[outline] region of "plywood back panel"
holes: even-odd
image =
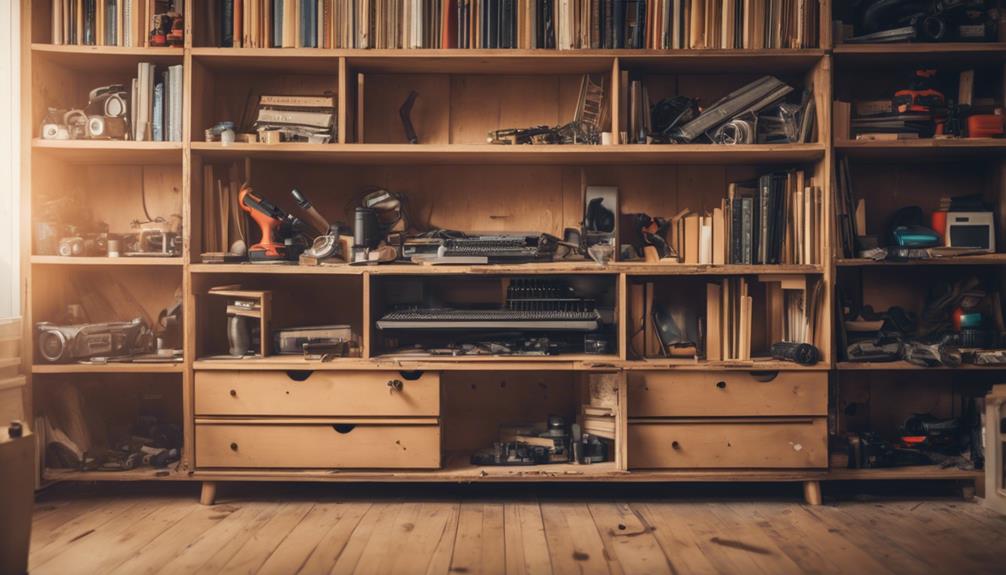
[[[550,372],[487,373],[482,372],[445,372],[441,375],[442,385],[442,415],[444,451],[471,451],[492,447],[492,442],[497,440],[500,425],[531,424],[545,421],[549,414],[565,416],[567,423],[573,421],[581,402],[575,374]]]

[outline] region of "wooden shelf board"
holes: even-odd
[[[720,361],[714,362],[689,359],[645,358],[646,359],[628,360],[622,364],[625,370],[678,370],[685,371],[689,370],[744,371],[829,371],[828,363],[822,363],[812,366],[806,366],[791,362],[779,361],[766,358],[749,361]]]
[[[823,274],[822,266],[770,265],[741,266],[737,265],[722,266],[623,262],[614,262],[604,266],[585,261],[492,265],[426,265],[390,264],[367,266],[353,266],[346,264],[338,264],[319,266],[277,265],[266,265],[246,263],[230,264],[192,264],[189,268],[192,273],[306,275],[359,275],[366,272],[372,275],[402,275],[521,274],[612,274],[623,273],[644,276],[681,275],[801,274]]]
[[[941,468],[935,465],[930,466],[917,466],[886,468],[864,469],[832,468],[827,475],[827,479],[832,480],[920,480],[977,479],[984,475],[984,470],[962,470],[955,468]]]
[[[183,262],[181,257],[91,257],[70,257],[33,255],[30,259],[31,263],[37,265],[70,266],[153,266],[181,267]]]
[[[737,145],[688,144],[676,145],[528,145],[456,144],[442,145],[378,144],[236,143],[225,146],[214,142],[191,142],[192,151],[211,159],[233,159],[240,157],[312,163],[430,165],[476,164],[545,165],[613,164],[624,165],[667,164],[706,164],[710,165],[800,163],[821,160],[826,147],[820,143],[775,145],[767,144]]]
[[[948,266],[979,265],[1001,265],[1006,264],[1006,254],[997,253],[995,254],[980,254],[963,256],[895,261],[884,260],[878,261],[860,258],[837,259],[835,264],[839,267],[901,267],[924,266]]]
[[[185,364],[178,362],[174,363],[120,363],[98,364],[40,364],[32,365],[32,374],[68,374],[93,373],[183,373]]]
[[[71,469],[61,469],[47,468],[43,473],[43,480],[50,482],[65,481],[90,481],[101,482],[154,480],[159,481],[182,481],[191,479],[191,474],[167,469],[156,469],[148,467],[136,468],[138,469],[119,471],[83,471]]]
[[[905,361],[896,361],[894,362],[838,362],[835,368],[839,371],[893,371],[897,370],[938,371],[958,371],[962,370],[973,371],[994,371],[1006,369],[1006,365],[1000,366],[983,366],[971,364],[964,364],[958,367],[924,367],[915,365]]]
[[[32,55],[36,62],[50,63],[83,72],[116,70],[135,73],[137,62],[151,62],[161,65],[181,64],[184,56],[183,48],[165,47],[137,48],[102,46],[37,44],[31,46]]]
[[[9,358],[0,358],[0,369],[12,367],[19,366],[21,365],[22,361],[20,357],[13,357]]]
[[[961,60],[967,58],[970,63],[982,63],[1006,60],[1006,43],[1000,42],[977,43],[959,42],[947,43],[897,43],[875,44],[836,44],[833,49],[837,67],[841,67],[846,64],[855,65],[849,69],[854,70],[862,65],[873,66],[886,66],[913,61],[923,61],[927,63],[941,63]]]
[[[271,356],[264,358],[231,359],[227,358],[200,358],[192,364],[195,370],[378,370],[433,370],[456,371],[487,370],[513,371],[590,370],[620,369],[631,370],[728,371],[828,371],[828,365],[823,363],[813,366],[804,366],[796,363],[770,360],[710,362],[687,359],[666,359],[656,358],[623,360],[613,355],[603,356],[575,354],[540,358],[495,356],[451,357],[379,356],[371,359],[353,358],[338,358],[328,362],[308,361],[298,356]]]
[[[775,74],[800,72],[812,69],[827,52],[822,49],[784,49],[728,50],[711,49],[707,50],[678,50],[670,51],[648,50],[635,50],[623,51],[618,54],[620,65],[633,71],[641,71],[653,73],[699,73],[703,74],[718,73],[740,73],[744,74],[765,73]]]
[[[337,358],[327,362],[306,360],[299,356],[269,356],[265,358],[232,359],[200,358],[193,363],[193,370],[244,370],[253,371],[270,370],[313,371],[336,370],[386,370],[403,371],[426,370],[455,371],[495,370],[500,371],[554,371],[615,369],[624,363],[615,356],[570,354],[561,356],[539,357],[498,356],[448,357],[435,357],[421,358],[413,356],[380,356],[372,359],[352,358]]]
[[[206,66],[265,70],[296,65],[298,69],[318,73],[337,73],[337,64],[331,64],[341,57],[346,57],[353,71],[370,73],[447,74],[554,74],[609,73],[614,60],[618,58],[632,67],[678,73],[691,72],[709,73],[716,72],[790,72],[809,69],[827,52],[822,49],[790,50],[614,50],[420,49],[401,50],[375,49],[324,50],[320,49],[264,49],[197,47],[191,50],[194,61]]]
[[[966,156],[981,155],[999,156],[1006,152],[1006,139],[988,138],[966,138],[944,139],[925,138],[911,140],[889,141],[861,141],[857,140],[835,141],[835,150],[852,158],[913,160],[928,161]]]
[[[33,152],[46,157],[50,157],[76,164],[122,165],[127,164],[160,164],[164,165],[175,164],[182,165],[182,142],[164,142],[108,140],[47,140],[35,137],[32,141]]]
[[[605,481],[611,480],[635,482],[678,482],[701,481],[727,482],[736,481],[801,481],[824,478],[826,472],[822,470],[650,470],[625,471],[617,469],[614,462],[580,465],[569,463],[528,466],[477,466],[470,463],[469,454],[450,454],[445,457],[442,468],[431,470],[254,470],[232,469],[223,470],[199,469],[193,473],[193,478],[199,480],[314,481],[427,482],[552,482]]]

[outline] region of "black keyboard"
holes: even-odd
[[[489,263],[498,262],[509,262],[532,261],[551,258],[555,250],[555,244],[549,240],[547,236],[486,235],[461,238],[445,239],[439,255],[445,257],[488,257]]]
[[[380,329],[431,329],[442,330],[465,329],[508,329],[574,331],[593,331],[599,329],[600,317],[596,310],[516,310],[508,309],[486,310],[444,309],[419,309],[389,312],[376,323]]]

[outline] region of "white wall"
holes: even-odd
[[[19,216],[19,182],[20,150],[19,141],[20,127],[19,96],[19,46],[20,42],[19,11],[20,2],[13,0],[0,0],[0,318],[20,315]]]

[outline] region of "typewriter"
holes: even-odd
[[[376,323],[381,330],[510,330],[567,331],[590,332],[600,328],[601,317],[593,300],[576,297],[574,290],[563,283],[551,280],[514,278],[508,287],[506,302],[502,308],[480,309],[461,309],[444,307],[399,309],[389,312]]]
[[[495,263],[517,263],[552,260],[560,239],[548,234],[533,235],[499,234],[497,235],[478,235],[445,239],[437,250],[437,258],[434,263],[490,264]]]

